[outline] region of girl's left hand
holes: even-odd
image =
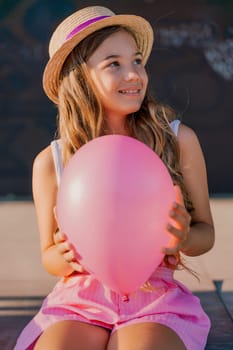
[[[76,258],[75,250],[74,250],[72,246],[68,241],[66,235],[63,233],[58,229],[54,234],[54,242],[57,248],[58,252],[62,255],[64,260],[73,268],[73,270],[81,273],[85,272],[85,270]]]
[[[175,255],[184,249],[186,243],[188,239],[189,231],[190,231],[191,217],[184,206],[184,205],[177,202],[175,202],[172,207],[169,214],[171,220],[169,224],[168,222],[167,228],[168,232],[172,234],[173,238],[171,243],[169,247],[164,247],[163,249],[163,253],[167,255]]]

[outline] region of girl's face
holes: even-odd
[[[102,43],[86,62],[92,79],[97,90],[104,109],[107,121],[118,118],[123,117],[122,119],[129,114],[134,112],[139,109],[144,98],[148,82],[148,78],[144,67],[142,63],[142,55],[138,49],[135,41],[129,33],[123,30],[122,30],[111,35],[106,39]]]

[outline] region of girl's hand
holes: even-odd
[[[74,271],[80,272],[81,273],[85,272],[84,268],[80,265],[76,259],[74,249],[73,250],[65,235],[59,230],[57,230],[54,234],[54,242],[59,252],[63,257],[65,261],[69,264],[70,264]]]
[[[189,234],[191,221],[191,217],[184,206],[183,201],[181,190],[178,186],[175,186],[177,201],[173,205],[169,213],[171,221],[168,223],[167,228],[168,232],[172,234],[173,238],[171,243],[169,247],[163,248],[163,253],[167,255],[172,255],[176,256],[185,246]]]

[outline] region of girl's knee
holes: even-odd
[[[146,323],[138,323],[123,327],[118,330],[111,336],[107,350],[126,350],[130,349],[139,350],[143,349],[146,350],[171,350],[169,349],[178,350],[187,350],[185,346],[180,338],[173,330],[168,327],[160,324],[150,322]]]
[[[89,324],[76,321],[62,321],[54,324],[44,331],[38,339],[35,345],[34,350],[42,350],[46,349],[55,350],[92,350],[94,349],[99,350],[103,350],[106,348],[109,337],[109,333],[106,329],[96,326]]]

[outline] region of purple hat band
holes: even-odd
[[[76,34],[80,31],[85,28],[91,24],[96,22],[100,20],[111,16],[98,16],[100,17],[96,17],[89,20],[76,27],[69,33],[65,39],[65,41],[69,40],[70,39]]]

